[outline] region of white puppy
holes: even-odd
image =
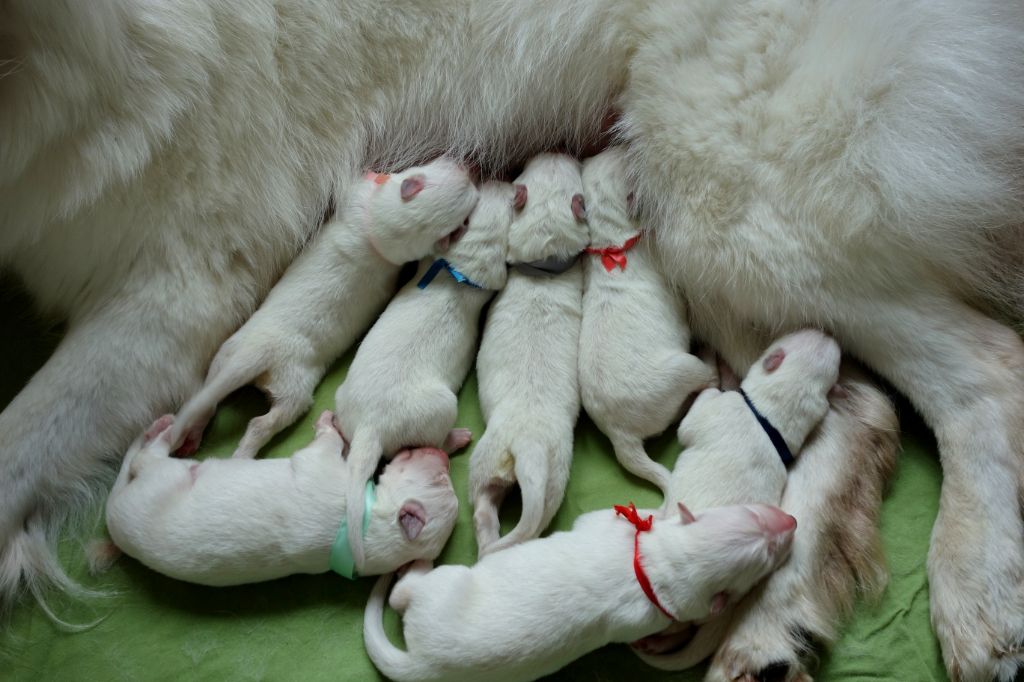
[[[264,581],[295,573],[323,573],[330,568],[353,577],[345,567],[347,535],[339,527],[344,520],[349,469],[343,455],[344,443],[330,412],[324,412],[316,422],[313,442],[290,457],[261,460],[210,459],[200,462],[170,457],[172,416],[161,417],[131,447],[107,503],[107,525],[115,546],[155,570],[180,580],[216,586]],[[367,554],[359,573],[367,575],[391,571],[411,560],[438,556],[456,521],[458,503],[449,477],[447,453],[436,449],[418,449],[402,453],[382,472],[365,530]]]
[[[446,441],[452,450],[469,443],[468,430],[451,431],[457,416],[457,393],[471,367],[476,350],[482,308],[506,283],[509,228],[512,218],[513,189],[508,183],[488,183],[483,187],[466,231],[451,245],[443,259],[423,261],[417,275],[394,298],[363,341],[336,396],[337,415],[351,446],[349,500],[361,500],[364,485],[381,459],[408,445],[438,446]],[[352,504],[347,510],[350,538],[357,565],[362,562],[361,504]]]
[[[608,643],[632,641],[663,628],[672,619],[704,619],[720,607],[723,595],[741,595],[782,562],[789,550],[797,520],[774,507],[754,505],[711,509],[695,517],[680,503],[678,516],[654,519],[626,506],[580,515],[570,532],[561,532],[486,556],[472,567],[449,565],[430,570],[428,562],[416,562],[397,584],[389,603],[403,615],[406,652],[393,647],[384,632],[382,618],[385,594],[391,576],[382,577],[373,590],[364,619],[364,637],[369,657],[385,675],[399,682],[427,680],[531,680],[556,671],[573,660]]]
[[[188,454],[198,448],[199,439],[217,404],[231,392],[252,381],[269,396],[272,404],[268,412],[250,422],[234,456],[255,457],[262,446],[311,407],[313,391],[331,361],[343,353],[374,320],[393,292],[401,264],[427,256],[436,245],[446,246],[452,233],[460,229],[476,202],[477,191],[468,173],[454,161],[443,157],[392,176],[371,172],[354,184],[336,219],[328,223],[285,273],[253,317],[224,343],[212,362],[205,385],[180,411],[171,436],[174,442],[185,436],[183,451]]]
[[[630,472],[657,485],[664,494],[669,490],[669,470],[647,457],[642,440],[661,433],[680,416],[684,400],[692,393],[709,385],[714,378],[713,370],[688,351],[690,341],[684,306],[655,267],[645,248],[633,248],[642,235],[639,227],[632,217],[632,194],[627,187],[625,154],[623,148],[611,148],[583,163],[583,179],[591,244],[583,264],[583,310],[579,356],[579,377],[582,406],[611,442],[620,463]]]
[[[776,505],[781,501],[787,478],[787,466],[829,411],[829,394],[837,384],[841,352],[836,341],[816,330],[803,330],[783,337],[772,343],[758,361],[751,366],[738,392],[709,388],[701,392],[680,425],[677,435],[684,449],[673,470],[667,504],[684,498],[696,509],[726,505],[754,503]],[[653,666],[674,671],[695,665],[714,651],[729,621],[729,613],[724,613],[700,628],[689,642],[692,629],[686,624],[671,626],[667,631],[636,643],[638,655]]]
[[[478,359],[479,395],[487,427],[470,460],[470,490],[479,552],[490,552],[538,536],[560,506],[568,479],[572,454],[573,430],[579,411],[577,364],[581,312],[582,274],[576,259],[588,242],[579,163],[559,153],[534,156],[516,181],[517,205],[521,211],[511,227],[509,257],[513,266],[506,285],[489,312]],[[515,529],[499,540],[498,507],[507,491],[517,480],[522,492],[522,516]]]

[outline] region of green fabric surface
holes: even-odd
[[[62,543],[62,560],[85,586],[112,593],[86,602],[55,598],[51,604],[61,617],[80,624],[100,617],[102,622],[82,633],[66,633],[53,625],[38,606],[25,602],[0,637],[0,680],[380,680],[364,652],[361,637],[363,608],[375,578],[350,582],[335,575],[297,576],[263,584],[219,589],[191,585],[166,578],[124,556],[106,573],[95,578],[86,572],[80,538]],[[931,526],[937,510],[940,474],[933,441],[914,414],[901,403],[904,448],[883,509],[881,525],[891,578],[884,596],[874,604],[859,603],[832,651],[822,654],[815,678],[828,681],[887,680],[906,682],[945,680],[938,645],[929,625],[925,560]],[[652,507],[661,501],[652,488],[625,474],[614,459],[609,443],[584,416],[577,429],[573,467],[565,501],[552,527],[566,530],[578,514],[629,501]],[[11,292],[11,284],[0,281],[0,310],[7,327],[0,340],[0,405],[6,404],[43,361],[59,336],[27,314],[25,298]],[[668,674],[648,669],[623,646],[610,646],[584,657],[550,678],[556,680],[701,680],[703,670]],[[229,455],[248,420],[265,409],[262,397],[251,389],[230,396],[211,423],[199,457]],[[281,434],[265,450],[265,456],[285,456],[311,440],[314,415],[333,406],[333,395],[351,358],[350,352],[332,368],[318,389],[311,413]],[[470,448],[452,459],[452,476],[461,501],[459,523],[440,561],[448,563],[471,563],[475,554],[470,508],[465,496]],[[478,439],[484,430],[473,376],[461,393],[458,425],[470,428]],[[649,452],[669,467],[679,450],[672,430],[649,444]],[[510,528],[519,511],[514,500],[504,510],[505,529]],[[393,639],[398,640],[397,616],[389,612],[388,623]]]

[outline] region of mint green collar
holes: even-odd
[[[347,520],[343,518],[330,551],[329,567],[333,571],[344,577],[351,579],[358,577],[355,568],[355,562],[348,539],[348,531]],[[362,526],[362,531],[364,538],[370,522],[372,508],[375,501],[375,487],[372,479],[367,481],[364,498],[365,504]]]

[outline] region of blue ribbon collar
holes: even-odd
[[[739,391],[747,405],[763,429],[770,439],[778,454],[784,466],[788,467],[794,462],[794,456],[779,431],[773,426],[769,420],[760,413],[746,393],[741,388]]]
[[[347,519],[343,518],[330,550],[329,567],[334,572],[349,579],[355,579],[358,575],[355,569],[355,562],[348,539]],[[375,501],[375,487],[372,479],[367,482],[364,495],[365,505],[362,526],[362,533],[365,537],[370,521],[371,510]]]
[[[460,272],[454,267],[444,258],[437,258],[431,265],[417,284],[418,289],[425,289],[435,278],[442,269],[447,271],[456,282],[478,289],[484,288],[476,283]]]

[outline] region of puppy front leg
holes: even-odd
[[[886,578],[877,522],[884,486],[895,465],[898,442],[898,427],[894,410],[887,398],[857,371],[845,366],[840,381],[846,392],[838,395],[816,435],[805,445],[789,476],[781,507],[798,519],[799,525],[788,561],[761,586],[741,601],[730,628],[710,667],[707,679],[712,681],[768,679],[769,668],[776,679],[810,680],[805,665],[810,644],[834,642],[838,620],[851,605],[857,589],[870,594],[881,590]]]

